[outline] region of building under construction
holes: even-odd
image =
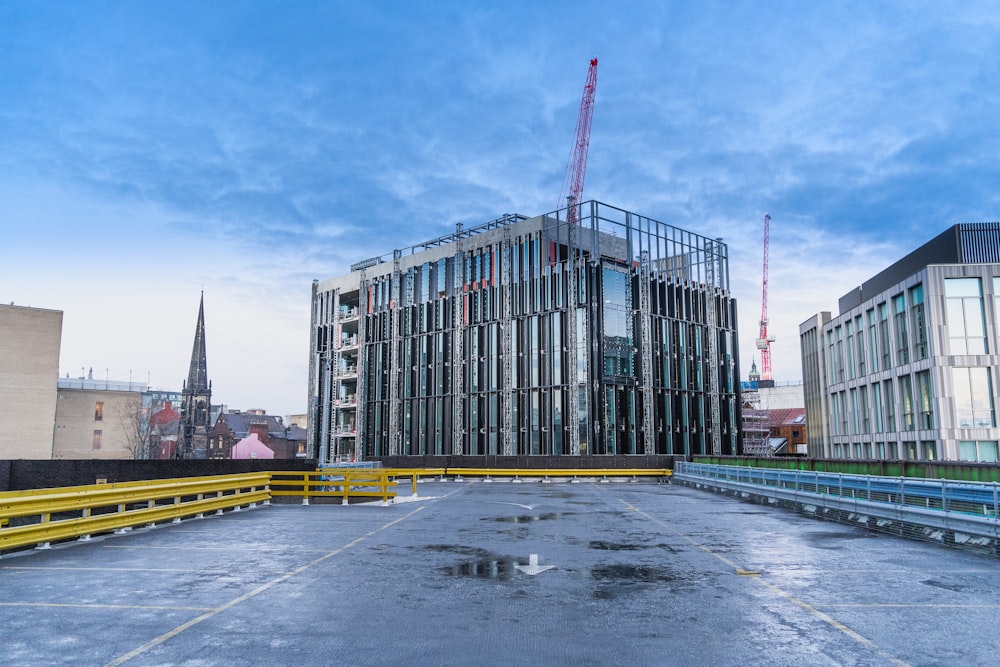
[[[355,263],[348,274],[313,283],[310,380],[310,442],[321,462],[420,456],[478,457],[477,463],[502,465],[510,457],[601,457],[619,455],[737,454],[740,422],[736,304],[730,292],[726,244],[592,200],[541,216],[508,215],[474,228],[458,227],[453,234]]]

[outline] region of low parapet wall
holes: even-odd
[[[0,461],[0,491],[11,491],[104,483],[194,477],[281,470],[296,471],[314,471],[318,465],[315,459],[264,459],[232,460],[221,459],[217,460],[10,460]]]

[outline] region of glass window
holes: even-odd
[[[922,443],[924,451],[924,456],[926,460],[937,460],[936,442],[932,441],[926,441]]]
[[[989,462],[994,463],[998,461],[998,441],[959,441],[959,455],[961,460],[968,461],[972,461]]]
[[[917,285],[910,289],[911,317],[912,317],[914,360],[922,360],[928,358],[929,354],[928,349],[924,300],[922,285]]]
[[[890,432],[896,431],[895,408],[895,400],[892,381],[887,379],[883,384],[885,396],[886,424],[886,430]]]
[[[986,354],[985,322],[980,278],[950,278],[945,280],[947,327],[951,354]]]
[[[901,404],[902,428],[907,431],[915,429],[915,407],[913,399],[912,385],[910,375],[899,377],[899,392]]]
[[[888,313],[888,306],[885,302],[878,305],[880,349],[882,354],[881,365],[882,369],[887,369],[891,368],[891,342],[889,336]]]
[[[634,376],[633,363],[633,345],[632,288],[630,276],[622,271],[606,266],[602,273],[604,373],[609,376],[630,377]]]
[[[990,369],[978,367],[970,368],[966,367],[952,368],[955,399],[955,411],[958,428],[994,427],[995,423],[994,407]]]
[[[932,390],[929,370],[916,373],[918,397],[919,402],[918,407],[918,428],[925,429],[934,429]]]
[[[874,373],[878,371],[878,353],[876,331],[875,309],[867,310],[868,334],[868,349],[870,365],[869,373]]]
[[[847,378],[852,379],[856,378],[855,365],[854,342],[854,333],[853,322],[848,320],[845,325],[846,341],[846,351],[845,362]]]
[[[103,419],[104,405],[104,401],[99,401],[95,403],[95,408],[94,421],[102,421]]]
[[[103,438],[102,430],[94,430],[92,438],[92,450],[100,450],[102,446],[102,436]]]
[[[879,433],[883,432],[884,425],[883,420],[883,409],[881,389],[880,383],[875,382],[872,386],[872,395],[875,423],[875,432]]]
[[[909,363],[909,358],[908,335],[907,329],[905,300],[903,295],[900,294],[893,297],[894,320],[895,328],[896,353],[897,365],[901,365]]]

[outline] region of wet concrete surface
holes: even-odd
[[[277,505],[149,529],[0,559],[0,665],[693,665],[995,665],[1000,648],[1000,562],[990,558],[867,532],[683,487],[650,483],[488,483],[474,482],[421,483],[419,500],[392,505]]]

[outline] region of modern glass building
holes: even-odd
[[[877,459],[997,461],[1000,438],[996,414],[1000,376],[1000,223],[957,224],[839,299],[839,315],[822,312],[799,325],[811,455],[819,457]]]
[[[734,454],[738,451],[739,414],[736,304],[730,293],[726,244],[599,202],[590,201],[534,218],[511,214],[471,229],[459,228],[452,234],[353,264],[349,274],[313,283],[310,382],[310,444],[321,461],[417,456],[487,457]]]

